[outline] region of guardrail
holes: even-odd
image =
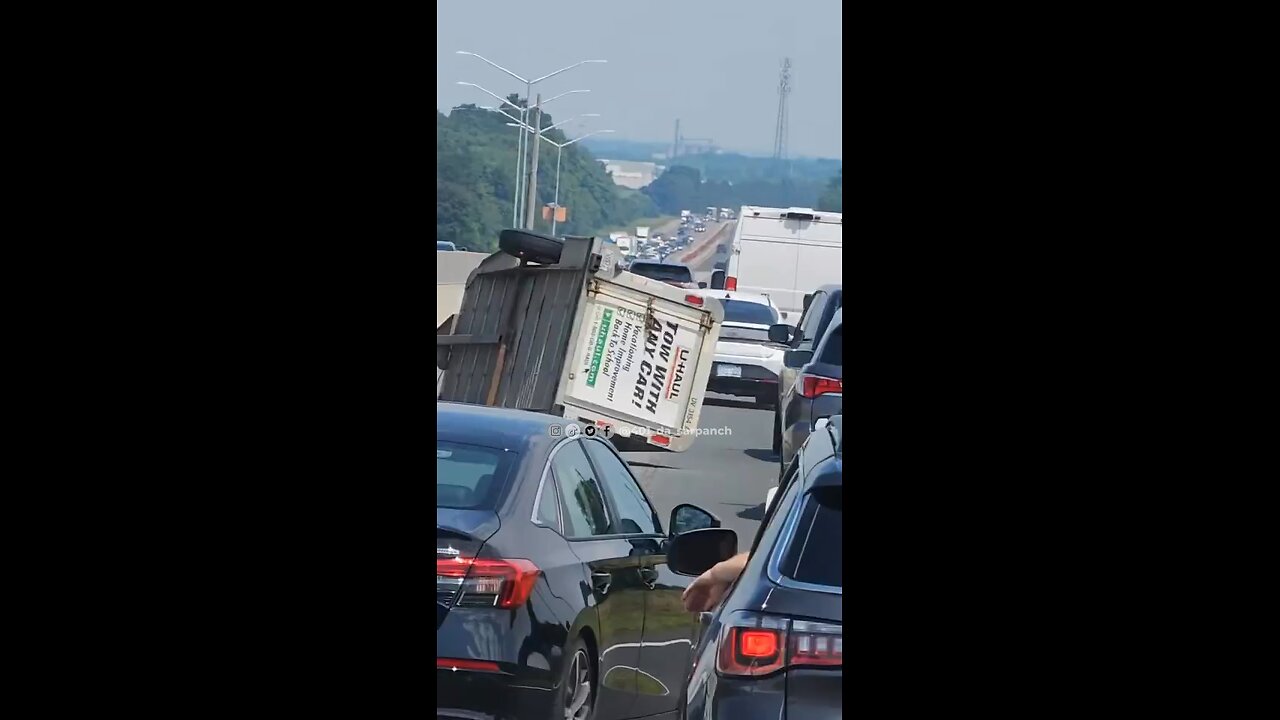
[[[734,221],[728,221],[723,224],[712,234],[692,246],[679,257],[679,262],[691,266],[698,264],[709,256],[714,254],[716,246],[721,242],[721,238],[734,223]]]

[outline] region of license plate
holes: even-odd
[[[734,365],[718,365],[716,369],[718,377],[729,377],[740,378],[742,374],[742,370],[741,367]]]

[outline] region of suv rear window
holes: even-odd
[[[493,509],[496,505],[496,500],[514,455],[499,449],[439,440],[437,444],[436,489],[437,507],[464,509]]]
[[[791,538],[786,545],[779,569],[784,576],[802,582],[832,587],[842,587],[843,548],[842,529],[842,487],[825,487],[815,489],[805,498],[800,519]]]
[[[692,275],[690,270],[687,266],[655,263],[637,262],[631,265],[628,271],[652,279],[661,281],[692,282]]]
[[[822,363],[842,366],[842,325],[832,328],[824,343],[825,343],[820,361]]]

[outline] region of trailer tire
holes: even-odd
[[[563,251],[563,242],[555,238],[515,229],[507,229],[501,231],[499,235],[499,248],[504,252],[520,259],[541,264],[554,264],[559,262]]]

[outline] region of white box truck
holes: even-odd
[[[817,211],[807,208],[776,208],[744,206],[739,211],[727,268],[713,272],[710,285],[714,289],[736,290],[740,292],[767,294],[783,316],[783,323],[792,324],[798,321],[803,310],[804,298],[822,285],[842,282],[842,217],[840,213]]]
[[[694,442],[724,312],[720,301],[618,269],[617,248],[594,238],[551,238],[517,230],[502,231],[499,251],[482,261],[468,279],[461,310],[437,330],[437,367],[445,372],[438,383],[438,400],[534,410],[572,419],[612,438],[619,448],[684,451]]]

